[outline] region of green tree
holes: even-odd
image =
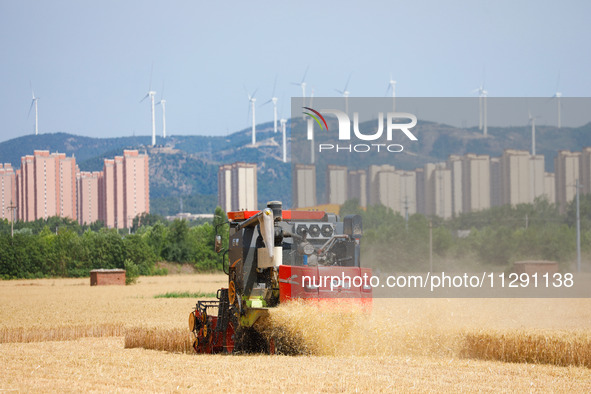
[[[153,273],[155,260],[156,258],[152,248],[149,245],[145,238],[137,234],[129,234],[123,240],[123,244],[125,252],[125,260],[133,262],[141,275],[149,275]]]
[[[167,236],[166,243],[163,249],[163,255],[167,261],[182,263],[194,261],[191,259],[194,256],[193,249],[189,235],[189,227],[186,220],[175,219],[169,227]]]
[[[195,246],[194,251],[194,260],[196,268],[202,270],[210,270],[221,269],[221,260],[216,254],[214,245],[215,235],[215,231],[212,225],[206,223],[202,225],[191,229],[191,238]]]

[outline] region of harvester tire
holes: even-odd
[[[192,333],[195,330],[196,322],[195,323],[196,318],[193,311],[189,314],[189,329]]]

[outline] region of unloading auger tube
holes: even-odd
[[[371,269],[361,267],[360,244],[362,233],[361,216],[349,214],[341,223],[336,215],[320,211],[300,211],[282,210],[282,202],[272,201],[262,211],[242,211],[228,212],[228,222],[223,226],[216,227],[216,252],[224,257],[228,254],[228,265],[223,267],[228,276],[228,287],[219,289],[214,300],[200,300],[189,316],[189,329],[195,334],[194,349],[199,353],[275,352],[276,344],[273,338],[267,338],[255,329],[256,322],[267,317],[271,308],[293,299],[303,299],[312,303],[333,302],[353,302],[370,309],[372,298],[372,289],[368,286],[343,283],[339,285],[321,279],[329,277],[371,277]],[[223,248],[220,227],[227,230],[229,225],[227,250]],[[303,277],[310,279],[304,284]]]

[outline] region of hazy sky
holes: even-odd
[[[397,96],[469,96],[484,81],[490,96],[550,97],[558,89],[565,96],[589,96],[591,92],[591,23],[591,3],[583,1],[355,1],[225,1],[44,1],[0,0],[0,141],[34,132],[34,113],[27,117],[31,100],[31,81],[39,102],[39,133],[60,131],[96,137],[107,136],[150,135],[151,127],[149,100],[139,103],[148,90],[153,63],[152,87],[159,102],[164,84],[168,134],[220,135],[249,127],[246,89],[257,92],[257,123],[272,120],[272,105],[258,106],[271,97],[274,79],[277,75],[276,93],[282,115],[289,117],[289,97],[301,95],[300,87],[290,84],[300,80],[309,65],[306,81],[316,96],[337,96],[351,74],[349,89],[352,96],[384,96],[390,75],[397,81]],[[161,133],[161,110],[156,106],[157,134]]]

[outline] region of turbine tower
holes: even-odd
[[[28,118],[33,107],[35,108],[35,135],[38,135],[38,102],[39,98],[35,96],[33,89],[32,90],[32,100],[28,115]]]
[[[560,130],[561,126],[561,101],[562,93],[557,91],[552,97],[554,99],[556,99],[557,105],[557,125]]]
[[[393,107],[393,112],[395,112],[395,100],[396,96],[395,91],[397,81],[393,80],[392,75],[390,75],[390,79],[386,90],[386,96],[391,90],[392,95]]]
[[[562,94],[559,90],[560,82],[560,72],[558,75],[555,92],[551,99],[556,99],[557,105],[557,126],[560,130],[561,126],[561,100]]]
[[[531,151],[532,156],[535,156],[536,154],[536,148],[535,129],[535,117],[532,117],[531,113],[529,111],[528,113],[529,121],[531,124],[531,131],[532,135],[531,139],[532,145]]]
[[[287,163],[287,149],[286,128],[286,124],[287,120],[285,118],[281,118],[280,121],[281,126],[282,130],[282,144],[283,142],[282,149],[282,157],[283,163]]]
[[[140,102],[140,103],[144,101],[145,99],[149,97],[150,98],[151,106],[151,111],[152,131],[152,146],[156,146],[155,122],[155,104],[154,99],[156,92],[151,90],[148,91],[148,92]]]
[[[336,91],[342,95],[345,99],[345,113],[348,114],[348,98],[350,94],[351,93],[347,90],[348,86],[351,77],[351,73],[348,78],[344,88],[341,90],[335,89]]]
[[[252,111],[252,145],[254,146],[256,143],[256,133],[255,112],[255,106],[256,98],[254,97],[258,89],[254,91],[252,95],[248,93],[248,98],[250,105],[250,111]]]
[[[277,117],[278,119],[277,110],[277,103],[278,99],[275,95],[275,91],[277,78],[276,76],[275,79],[273,89],[272,98],[267,101],[263,104],[263,106],[267,104],[272,102],[273,103],[274,121],[274,133],[277,133]]]
[[[487,98],[488,92],[484,88],[484,83],[479,88],[474,90],[474,92],[478,92],[479,98],[479,130],[483,130],[484,136],[487,136]]]
[[[301,87],[302,91],[302,95],[303,99],[302,106],[306,106],[305,97],[306,99],[306,83],[305,81],[309,67],[310,66],[307,66],[305,72],[301,81],[299,82],[292,82],[293,85],[296,85]],[[302,115],[303,119],[305,116],[306,115]]]

